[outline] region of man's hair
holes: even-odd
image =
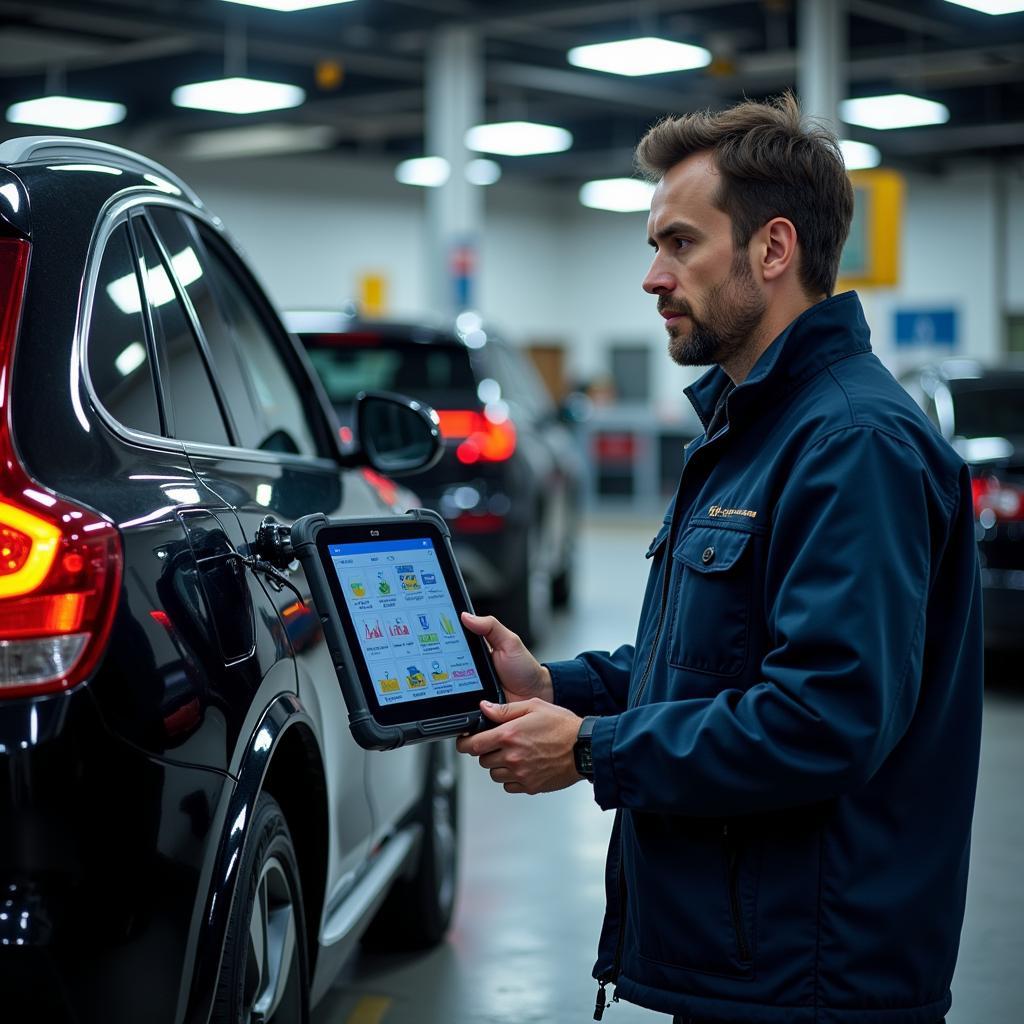
[[[731,217],[734,246],[745,247],[756,230],[774,217],[785,217],[795,225],[800,246],[799,281],[807,295],[833,294],[841,252],[848,234],[853,213],[853,192],[835,135],[820,125],[803,125],[799,106],[791,91],[769,102],[743,102],[721,112],[702,111],[663,119],[648,130],[636,148],[637,169],[655,182],[687,156],[709,151],[722,178],[714,203]]]

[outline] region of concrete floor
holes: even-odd
[[[590,978],[603,906],[603,861],[612,816],[599,811],[586,784],[538,798],[508,795],[471,761],[463,762],[462,863],[459,905],[448,942],[430,954],[404,957],[362,956],[351,964],[313,1016],[316,1024],[581,1024],[592,1019],[596,985]],[[1024,807],[1019,791],[1024,774],[1024,686],[1004,667],[988,694],[968,907],[948,1024],[1009,1024],[1024,1019]],[[555,618],[550,638],[536,653],[545,660],[566,657],[588,648],[609,648],[632,638],[648,564],[642,555],[661,518],[656,514],[644,520],[602,518],[590,521],[584,533],[573,612]],[[610,1024],[667,1023],[667,1017],[620,1002],[609,1007],[604,1020]]]

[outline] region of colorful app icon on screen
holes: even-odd
[[[406,682],[409,688],[412,689],[424,688],[427,682],[426,678],[422,671],[415,665],[408,665],[407,670]]]
[[[398,679],[387,672],[377,680],[380,690],[384,693],[397,692],[401,687]]]
[[[419,591],[421,588],[418,577],[412,565],[399,565],[395,567],[398,574],[400,584],[403,590],[407,592],[412,592]]]

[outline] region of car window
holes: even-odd
[[[97,397],[106,410],[122,424],[142,432],[159,435],[161,431],[158,402],[147,343],[140,290],[133,263],[126,226],[122,223],[109,237],[100,262],[90,321],[87,348],[89,376]]]
[[[263,435],[256,447],[261,449],[291,452],[311,456],[318,455],[315,432],[308,418],[302,394],[276,338],[271,333],[249,295],[234,264],[214,238],[205,245],[210,267],[217,282],[235,332],[245,369],[251,377],[252,389],[263,416]],[[210,233],[201,227],[200,233],[205,237]]]
[[[300,336],[332,402],[342,412],[361,390],[383,390],[397,392],[422,400],[439,409],[464,407],[476,397],[477,384],[465,346],[454,344],[417,342],[386,338],[375,334],[354,332],[350,334],[322,336],[307,333]]]
[[[148,209],[179,281],[190,300],[206,343],[220,389],[229,410],[240,443],[243,447],[257,448],[265,433],[248,378],[243,373],[231,325],[216,292],[209,261],[183,215],[169,208],[154,206]]]
[[[1005,385],[984,381],[964,380],[950,383],[950,390],[953,396],[955,433],[963,437],[994,437],[1017,438],[1024,437],[1024,386]]]
[[[140,245],[142,276],[158,344],[163,349],[166,368],[164,387],[171,410],[175,436],[181,439],[223,445],[230,443],[229,433],[220,410],[212,383],[195,335],[147,224],[140,218],[136,218],[136,237]]]
[[[187,289],[208,342],[217,372],[226,376],[225,388],[242,447],[310,456],[319,455],[302,396],[275,341],[222,248],[204,225],[189,218],[191,231],[182,216],[166,208],[152,211],[160,231],[184,249],[198,241],[198,261]]]
[[[539,418],[553,411],[553,404],[539,375],[527,358],[519,352],[504,345],[496,345],[495,352],[502,376],[503,391],[507,389],[507,399],[517,403],[534,418]]]

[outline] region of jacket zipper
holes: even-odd
[[[682,484],[680,479],[666,542],[665,566],[658,622],[647,662],[634,698],[629,701],[628,707],[632,708],[638,706],[645,692],[664,623],[667,607],[672,565],[669,560],[678,522]],[[613,965],[611,973],[598,979],[598,989],[593,1020],[601,1021],[607,1004],[606,985],[616,984],[621,968],[622,949],[624,944],[626,888],[622,867],[621,834],[618,842],[620,846],[618,872],[619,906],[620,918]],[[617,990],[612,998],[613,1003],[618,1001]],[[738,938],[741,930],[736,923]],[[734,922],[738,921],[734,911]]]
[[[609,983],[616,984],[621,968],[621,955],[624,942],[626,889],[621,860],[621,835],[619,836],[620,851],[617,876],[619,895],[619,922],[615,953],[611,973],[598,979],[598,990],[593,1020],[598,1021],[602,1020],[606,1005],[606,997],[605,988]],[[612,1002],[618,1002],[619,998],[616,990],[612,998]]]
[[[736,844],[730,836],[728,824],[723,824],[722,837],[727,856],[728,882],[730,909],[737,947],[741,961],[747,962],[751,959],[749,947],[743,926],[738,880],[738,850]]]

